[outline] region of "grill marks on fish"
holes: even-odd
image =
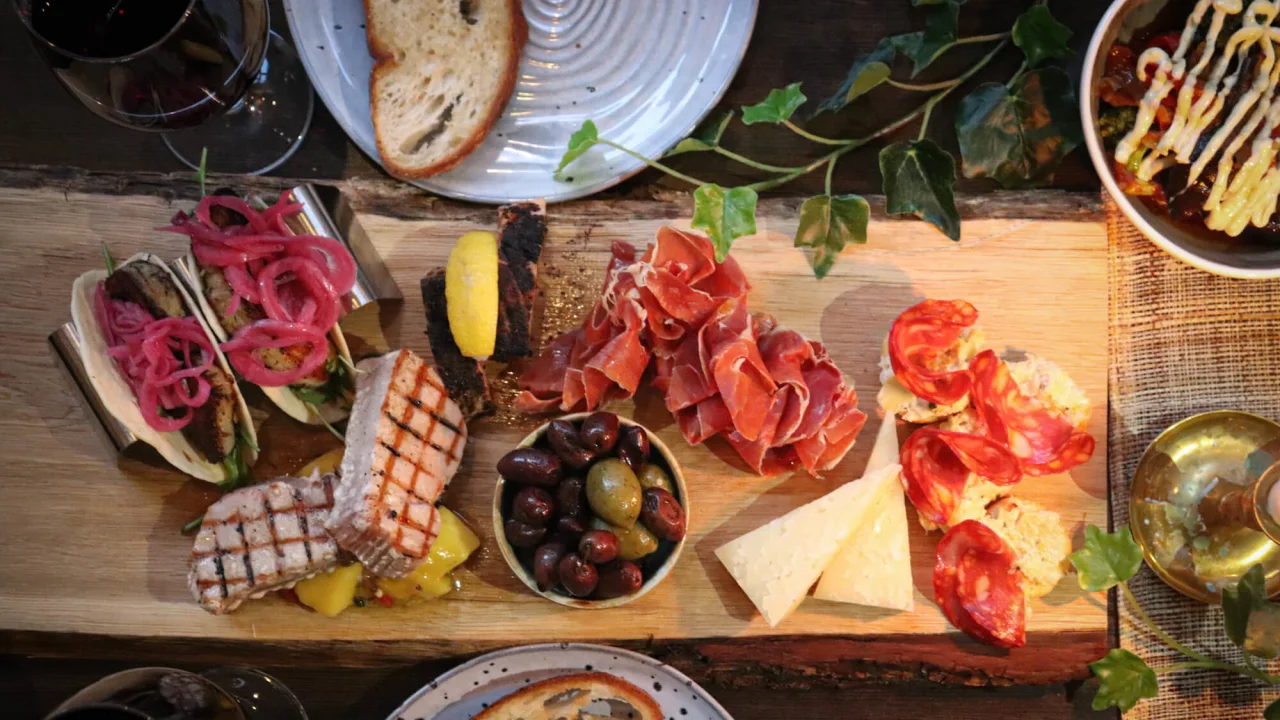
[[[323,523],[332,506],[334,476],[317,474],[309,478],[280,478],[272,482],[235,491],[215,502],[207,511],[193,547],[189,583],[194,596],[205,609],[216,614],[230,612],[246,599],[289,586],[302,579],[336,566],[338,547],[323,529]]]
[[[186,317],[190,314],[180,293],[166,269],[145,261],[140,261],[121,266],[104,280],[104,288],[108,295],[116,299],[129,301],[141,306],[157,319]]]

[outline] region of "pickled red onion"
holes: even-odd
[[[328,328],[337,322],[340,309],[335,290],[325,273],[313,262],[301,257],[287,256],[269,264],[257,274],[259,302],[269,318],[289,322],[302,323],[319,328]],[[291,310],[282,306],[280,294],[280,276],[284,273],[292,273],[291,281],[298,283],[305,289],[305,293],[295,299],[299,305]],[[312,317],[306,319],[302,317],[304,309],[309,306]]]
[[[135,303],[109,298],[100,283],[95,290],[94,310],[111,358],[137,400],[141,414],[149,426],[161,432],[179,431],[189,424],[193,416],[191,409],[203,406],[211,396],[211,386],[203,374],[212,366],[214,355],[212,343],[195,317],[156,319],[145,309]],[[162,411],[184,410],[179,416],[165,416]]]
[[[316,372],[327,361],[328,345],[326,333],[313,326],[264,318],[242,329],[229,341],[220,345],[236,369],[247,381],[263,387],[278,387],[294,384]],[[255,350],[266,348],[282,348],[298,346],[304,344],[309,345],[311,349],[297,368],[287,371],[276,371],[268,368]]]

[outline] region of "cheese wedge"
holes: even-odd
[[[868,464],[868,472],[891,471],[896,482],[886,484],[873,500],[866,520],[854,529],[846,544],[825,570],[813,595],[817,599],[908,611],[914,608],[912,574],[905,496],[901,485],[896,423],[891,415],[883,421]]]
[[[717,556],[771,626],[776,626],[799,606],[809,590],[856,529],[865,523],[877,499],[887,486],[899,483],[895,464],[846,484],[828,494],[716,549]]]

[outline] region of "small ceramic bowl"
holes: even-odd
[[[1169,0],[1115,0],[1100,21],[1086,53],[1080,87],[1080,99],[1084,136],[1092,162],[1105,188],[1124,214],[1143,235],[1166,252],[1186,263],[1209,272],[1230,277],[1257,279],[1280,277],[1280,243],[1231,237],[1218,232],[1196,232],[1151,209],[1138,199],[1129,197],[1121,191],[1113,172],[1114,158],[1103,142],[1098,127],[1099,99],[1095,90],[1103,76],[1108,52],[1117,41],[1126,42],[1135,32],[1151,22]]]
[[[505,538],[504,524],[507,517],[503,509],[508,508],[518,486],[514,482],[509,486],[500,475],[495,486],[492,513],[493,532],[503,557],[514,574],[534,593],[559,604],[580,609],[606,609],[625,605],[642,597],[664,580],[676,564],[689,536],[678,542],[660,541],[658,550],[637,562],[644,571],[645,579],[643,585],[634,593],[621,597],[595,600],[574,597],[554,588],[546,592],[539,590],[530,566],[525,564],[516,550]],[[618,416],[620,426],[639,426],[648,436],[651,448],[650,460],[659,459],[665,465],[677,490],[676,497],[685,513],[687,527],[693,526],[686,483],[681,469],[671,450],[652,432],[632,420]],[[544,424],[525,437],[517,448],[534,447],[543,439],[550,422]],[[558,418],[578,424],[592,413],[575,413]]]

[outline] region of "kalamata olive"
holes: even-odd
[[[625,427],[621,431],[617,447],[617,456],[635,472],[647,462],[650,454],[650,443],[647,433],[643,428],[634,425]]]
[[[535,527],[544,527],[549,523],[554,512],[554,501],[550,493],[541,487],[529,486],[520,489],[514,497],[512,509],[512,518],[519,521]]]
[[[643,584],[644,580],[640,567],[633,562],[622,560],[598,567],[598,581],[594,597],[601,599],[607,599],[627,596],[639,591]]]
[[[675,488],[671,478],[667,472],[661,467],[653,463],[645,463],[637,472],[637,477],[643,489],[655,487],[664,489],[674,494]]]
[[[504,525],[505,536],[512,546],[520,548],[532,548],[542,541],[548,531],[545,527],[539,528],[520,521],[512,519],[507,521]]]
[[[578,547],[579,554],[590,563],[602,564],[611,562],[617,558],[620,552],[618,537],[608,530],[592,529],[585,532],[579,542]]]
[[[579,516],[586,508],[585,480],[580,477],[572,476],[564,479],[559,485],[556,491],[557,508],[561,515]]]
[[[568,547],[576,547],[587,528],[585,517],[585,513],[579,516],[562,515],[557,522],[557,530],[556,539],[564,543]]]
[[[580,432],[582,444],[585,448],[599,454],[606,453],[614,449],[619,436],[619,420],[615,414],[606,412],[595,412],[584,419]]]
[[[653,534],[662,539],[674,542],[682,540],[686,533],[686,516],[683,509],[673,495],[665,489],[653,487],[643,491],[642,500],[641,521]]]
[[[559,584],[559,563],[565,552],[566,546],[558,541],[551,541],[538,546],[534,553],[533,560],[534,577],[538,587],[541,591],[546,592]]]
[[[551,447],[563,462],[572,468],[580,470],[586,468],[595,457],[595,453],[584,447],[580,438],[578,428],[570,421],[559,419],[549,423],[546,433],[546,437]]]
[[[518,448],[506,454],[497,464],[497,469],[500,475],[507,480],[520,484],[551,488],[558,484],[562,476],[562,466],[559,458],[550,451],[533,448]]]
[[[639,516],[642,491],[638,480],[632,470],[620,460],[615,458],[608,458],[595,463],[589,470],[586,483],[586,491],[588,503],[593,513],[610,524],[626,527],[632,527]]]
[[[659,542],[657,537],[641,523],[637,523],[630,528],[624,528],[610,525],[599,518],[592,519],[591,528],[609,530],[619,539],[620,559],[633,561],[641,559],[657,550]]]
[[[598,572],[595,566],[588,562],[577,553],[568,553],[562,557],[558,566],[560,583],[570,595],[585,598],[593,593],[598,583]]]

